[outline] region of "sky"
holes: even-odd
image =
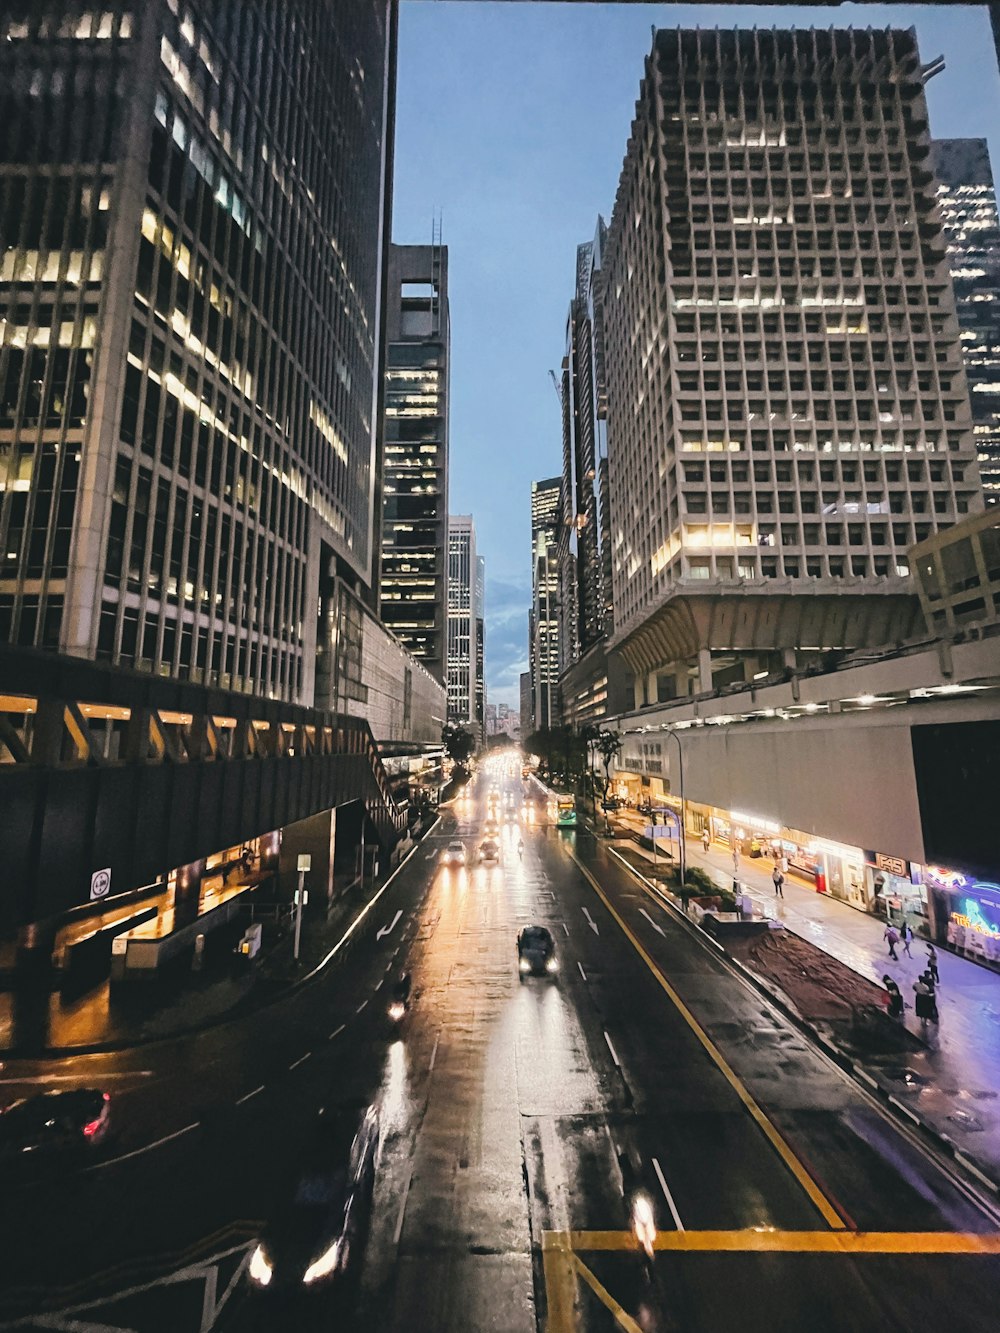
[[[652,26],[916,26],[924,63],[944,54],[947,68],[927,85],[932,134],[938,137],[988,137],[996,172],[1000,172],[1000,84],[986,7],[951,4],[909,5],[848,4],[820,7],[689,4],[511,3],[507,0],[401,0],[392,239],[401,244],[430,244],[433,218],[440,217],[448,250],[451,327],[450,513],[472,513],[486,567],[486,668],[488,701],[519,706],[519,673],[527,669],[527,616],[530,603],[530,482],[561,473],[561,408],[547,371],[560,369],[578,245],[592,238],[598,213],[610,217]]]

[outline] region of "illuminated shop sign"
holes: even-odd
[[[1000,885],[990,882],[979,881],[970,876],[936,867],[925,867],[925,876],[928,881],[950,891],[954,896],[950,919],[952,923],[991,940],[1000,940]]]
[[[876,852],[874,858],[876,868],[899,877],[909,877],[909,865],[905,859],[886,855]]]

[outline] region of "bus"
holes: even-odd
[[[575,798],[571,796],[560,796],[557,801],[557,825],[561,827],[573,826],[577,825],[577,816]]]

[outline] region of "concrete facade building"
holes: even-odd
[[[377,471],[373,428],[380,343],[380,283],[386,210],[393,10],[387,0],[361,0],[348,15],[332,5],[231,6],[162,0],[137,5],[111,0],[91,12],[41,0],[0,16],[0,307],[0,639],[311,705],[317,701],[316,660],[330,616],[315,614],[340,576],[371,583]]]
[[[481,743],[486,733],[485,720],[486,698],[485,667],[485,562],[484,557],[477,555],[476,561],[475,614],[475,644],[474,717],[478,732],[478,736]]]
[[[430,672],[444,681],[446,660],[449,373],[450,343],[447,246],[390,246],[386,320],[388,340],[383,437],[383,488],[381,570],[379,604],[383,622]]]
[[[519,683],[520,723],[520,733],[522,738],[529,736],[534,729],[532,703],[531,671],[527,671],[520,674]]]
[[[947,247],[961,333],[960,337],[970,389],[974,436],[987,503],[1000,502],[1000,223],[987,142],[982,139],[951,139],[932,142],[932,158],[938,183],[938,201]]]
[[[637,702],[676,697],[745,679],[830,649],[876,645],[904,638],[917,624],[918,608],[909,583],[908,546],[983,506],[959,334],[932,174],[922,67],[912,31],[658,31],[647,63],[602,263],[615,630],[613,643],[637,677]]]

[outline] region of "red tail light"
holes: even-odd
[[[99,1117],[83,1125],[83,1134],[87,1137],[92,1137],[100,1128],[103,1122],[102,1117]]]

